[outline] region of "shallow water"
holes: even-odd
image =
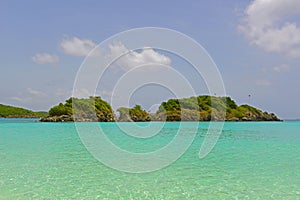
[[[110,168],[95,159],[86,149],[82,143],[73,123],[40,123],[33,120],[0,120],[0,199],[156,199],[300,199],[300,122],[258,122],[226,123],[221,136],[212,152],[203,159],[199,159],[199,150],[207,130],[208,123],[200,123],[196,136],[192,144],[182,157],[168,167],[150,173],[134,174],[122,172]],[[105,132],[107,137],[120,148],[139,153],[154,151],[169,143],[175,136],[180,123],[168,122],[158,134],[148,139],[136,138],[124,134],[118,127],[116,123],[97,123]],[[195,123],[184,123],[183,127],[186,134],[193,134]],[[134,133],[138,129],[131,123],[122,124]],[[144,126],[148,123],[140,123],[139,126]],[[92,123],[85,123],[89,127]]]

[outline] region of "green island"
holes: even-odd
[[[101,97],[90,97],[85,99],[81,99],[72,97],[67,99],[64,104],[60,103],[49,110],[49,116],[40,119],[43,122],[58,122],[85,121],[90,121],[111,122],[116,121],[116,117],[112,108],[107,102],[101,99]]]
[[[136,105],[132,108],[128,108],[122,107],[117,109],[117,113],[118,111],[120,116],[119,115],[118,121],[125,122],[131,121],[140,122],[147,121],[151,121],[151,114],[144,110],[143,111],[140,105]]]
[[[0,104],[0,118],[42,118],[47,116],[49,114],[46,112],[36,112],[22,108],[6,105]]]
[[[41,122],[67,122],[78,121],[82,122],[87,121],[110,122],[116,121],[125,122],[162,121],[223,121],[225,118],[225,121],[282,121],[273,113],[269,113],[253,107],[249,105],[242,105],[238,106],[230,97],[219,97],[204,95],[201,96],[178,99],[170,99],[166,102],[162,102],[158,110],[154,113],[150,113],[142,109],[141,105],[136,105],[132,108],[128,108],[122,107],[117,109],[119,116],[117,117],[112,108],[107,102],[101,99],[101,97],[91,97],[83,99],[80,99],[72,97],[65,101],[65,104],[61,103],[53,107],[48,111],[49,115],[41,118]]]

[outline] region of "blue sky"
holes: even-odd
[[[66,99],[70,94],[76,74],[88,50],[107,38],[122,31],[140,27],[161,27],[173,29],[181,32],[193,38],[207,50],[217,65],[222,75],[225,85],[227,94],[240,104],[249,103],[248,94],[251,94],[250,104],[265,110],[274,112],[283,118],[300,118],[299,100],[300,96],[298,87],[300,82],[299,76],[300,42],[300,3],[296,0],[281,0],[275,1],[259,0],[249,1],[245,0],[175,1],[67,1],[20,1],[6,0],[0,2],[0,28],[1,32],[0,43],[0,70],[0,103],[20,106],[36,110],[47,110],[52,106]],[[184,64],[171,56],[172,64],[184,71]],[[192,74],[187,72],[187,78],[193,80]],[[160,56],[167,55],[159,51]]]

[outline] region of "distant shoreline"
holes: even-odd
[[[166,122],[171,123],[178,123],[178,122],[182,123],[188,122],[203,123],[211,123],[209,122],[216,123],[220,122],[231,123],[240,123],[255,122],[260,123],[271,122],[269,123],[276,122],[300,122],[300,118],[299,120],[290,120],[272,121],[140,121],[136,122],[132,121],[111,121],[113,122],[89,121],[84,122],[82,121],[74,121],[56,122],[43,122],[39,120],[42,118],[21,118],[23,117],[18,118],[14,117],[15,118],[8,118],[0,117],[0,120],[14,120],[23,121],[21,120],[28,121],[33,121],[43,123],[146,123],[155,122],[162,123]]]
[[[60,103],[49,110],[49,112],[36,112],[22,108],[4,105],[0,104],[0,118],[22,118],[27,119],[34,118],[38,119],[42,122],[114,122],[137,122],[158,121],[156,122],[167,121],[169,122],[174,121],[200,122],[209,121],[242,122],[247,121],[251,122],[262,121],[284,121],[277,117],[274,113],[269,113],[246,104],[244,105],[237,105],[234,100],[227,96],[221,97],[205,95],[178,99],[170,99],[165,102],[162,102],[158,109],[154,114],[143,110],[140,105],[136,105],[132,108],[121,107],[116,110],[119,113],[118,118],[110,104],[103,100],[102,100],[100,96],[92,96],[88,98],[81,98],[81,99],[72,97],[66,100],[64,104]],[[290,120],[294,122],[298,120]]]

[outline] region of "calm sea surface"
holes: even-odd
[[[132,174],[118,171],[110,168],[97,161],[86,149],[82,143],[73,123],[42,123],[31,120],[0,119],[0,199],[139,199],[300,199],[300,122],[260,122],[226,123],[221,136],[212,152],[203,159],[199,159],[199,150],[207,130],[208,123],[200,123],[193,143],[180,159],[169,166],[155,172],[140,174]],[[180,123],[170,123],[165,124],[163,129],[156,135],[148,139],[134,138],[123,133],[115,123],[98,123],[107,134],[108,138],[120,148],[135,152],[146,152],[161,148],[172,140]],[[136,131],[135,126],[130,123],[126,123],[127,130]],[[190,134],[189,126],[193,127],[193,123],[185,123],[186,134]],[[141,126],[146,125],[140,122]]]

